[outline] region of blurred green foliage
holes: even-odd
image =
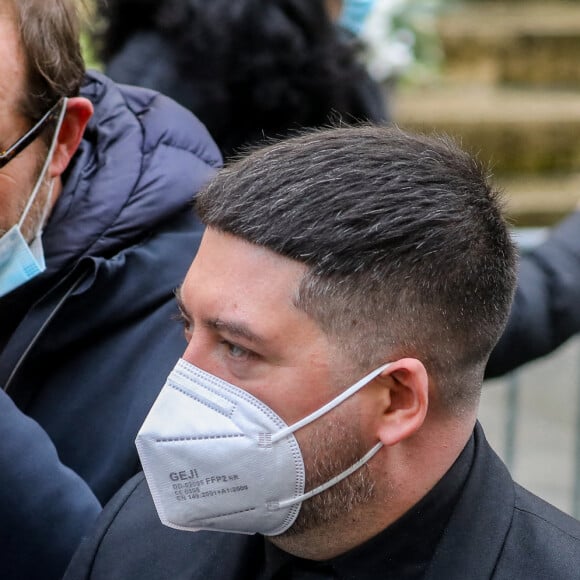
[[[87,31],[84,31],[81,36],[81,46],[87,69],[88,68],[102,70],[102,64],[97,58],[93,47],[91,42],[90,35]]]
[[[91,68],[99,70],[103,69],[102,64],[97,57],[92,42],[92,32],[98,24],[96,20],[95,0],[77,0],[79,3],[79,10],[82,24],[81,41],[81,47],[87,68]]]

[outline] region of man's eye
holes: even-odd
[[[193,328],[191,321],[187,318],[181,310],[179,310],[178,314],[174,315],[176,320],[183,325],[184,331],[185,336],[186,340],[189,340],[191,336]]]
[[[229,355],[230,356],[235,359],[240,360],[245,360],[251,356],[251,352],[237,345],[225,340],[221,343],[225,345]]]

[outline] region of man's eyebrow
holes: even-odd
[[[182,297],[181,290],[181,286],[176,288],[174,292],[176,301],[178,305],[178,307],[180,311],[184,317],[187,313],[187,309],[185,307]]]
[[[258,345],[264,344],[267,341],[262,337],[254,332],[245,323],[224,320],[219,318],[215,318],[211,319],[207,319],[203,321],[206,327],[213,329],[220,332],[224,331],[228,334],[234,337],[239,337]]]
[[[209,318],[202,321],[206,327],[219,332],[224,331],[234,337],[239,337],[258,345],[264,344],[267,340],[253,331],[245,324],[240,322],[228,321],[218,318]],[[175,296],[179,309],[184,317],[188,319],[188,312],[183,301],[180,286],[175,291]]]

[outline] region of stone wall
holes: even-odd
[[[506,189],[509,211],[517,226],[550,225],[574,208],[580,196],[580,2],[553,0],[545,2],[487,0],[478,2],[468,1],[450,3],[439,19],[439,29],[445,57],[441,78],[428,86],[400,86],[394,96],[392,109],[395,123],[414,130],[446,132],[456,136],[468,148],[490,162],[497,181]]]

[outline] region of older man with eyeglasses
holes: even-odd
[[[8,148],[0,153],[0,170],[36,140],[53,118],[56,118],[56,124],[48,151],[32,191],[18,220],[8,231],[0,230],[0,297],[4,296],[44,271],[46,266],[41,239],[42,229],[52,205],[55,179],[51,177],[47,186],[45,182],[66,110],[67,98],[62,98],[30,129]],[[25,223],[31,231],[28,235],[25,231]],[[38,196],[42,188],[43,195]]]
[[[172,319],[177,312],[172,291],[180,284],[196,251],[202,227],[190,208],[194,194],[221,163],[220,153],[202,124],[190,113],[156,92],[117,85],[99,73],[86,73],[79,46],[78,21],[74,0],[0,0],[0,579],[60,578],[70,556],[106,501],[139,467],[133,440],[175,358],[183,349],[182,331]]]

